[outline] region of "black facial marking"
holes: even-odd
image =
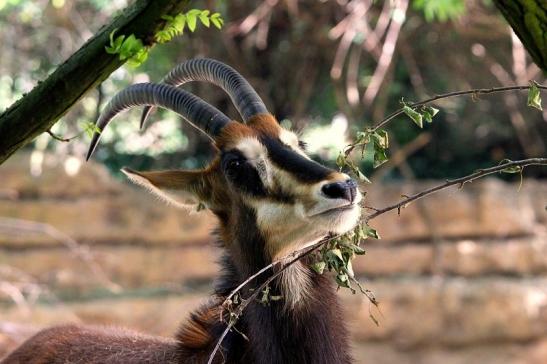
[[[265,136],[261,140],[266,147],[268,151],[270,159],[280,168],[290,173],[302,182],[309,183],[319,182],[326,179],[333,171],[312,160],[305,158],[279,141],[269,137]]]
[[[241,152],[237,150],[231,150],[222,153],[221,166],[226,178],[236,189],[254,196],[266,196],[267,192],[257,171],[247,160]]]

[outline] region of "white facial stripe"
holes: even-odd
[[[267,155],[267,150],[256,138],[252,137],[248,137],[240,140],[236,147],[240,151],[241,151],[248,161],[253,161],[259,158],[265,158]]]
[[[289,131],[285,129],[281,129],[279,133],[279,139],[285,144],[292,148],[294,151],[308,159],[310,159],[301,149],[299,145],[298,137],[294,133]]]
[[[251,162],[254,166],[255,167],[264,186],[268,187],[272,187],[272,179],[271,172],[272,170],[270,165],[267,160],[268,159],[262,158],[259,159]]]
[[[263,184],[268,187],[272,186],[271,167],[269,161],[267,158],[267,151],[263,144],[259,142],[256,138],[251,137],[247,137],[242,139],[236,146],[237,149],[243,153],[248,162],[252,164],[256,169]]]
[[[279,135],[279,139],[285,144],[290,146],[294,148],[298,148],[298,140],[297,136],[293,133],[285,129],[281,129]]]

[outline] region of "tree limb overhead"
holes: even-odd
[[[82,97],[105,79],[125,62],[119,59],[117,54],[112,55],[106,53],[105,48],[109,43],[109,34],[117,28],[116,35],[133,34],[147,45],[151,45],[154,41],[154,35],[164,24],[163,15],[173,15],[179,13],[188,2],[179,0],[137,0],[134,4],[128,7],[108,25],[102,28],[77,51],[62,64],[45,80],[39,83],[27,94],[7,109],[4,113],[0,114],[0,165],[16,151],[30,142],[39,135],[47,131]]]

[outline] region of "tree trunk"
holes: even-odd
[[[494,0],[495,4],[513,29],[529,53],[535,63],[547,74],[547,2],[544,0]]]
[[[180,12],[189,1],[183,0],[137,0],[134,4],[125,9],[122,14],[114,19],[109,25],[104,27],[61,65],[45,80],[39,83],[27,94],[0,115],[0,165],[4,162],[10,155],[30,142],[40,134],[50,129],[79,99],[105,79],[125,62],[120,61],[118,55],[107,54],[104,47],[109,45],[109,37],[111,32],[117,28],[116,35],[128,35],[133,34],[147,45],[154,44],[154,35],[164,24],[163,15],[172,15]]]

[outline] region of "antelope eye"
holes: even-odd
[[[226,174],[231,176],[235,174],[245,163],[246,161],[244,157],[238,153],[227,153],[224,157],[222,162],[223,168]]]
[[[232,160],[228,162],[227,167],[230,168],[236,168],[240,166],[241,165],[241,161],[239,160]]]

